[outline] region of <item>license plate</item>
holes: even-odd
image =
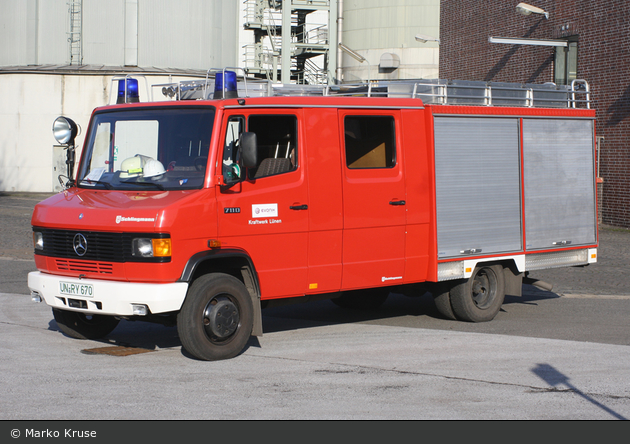
[[[61,294],[66,295],[86,297],[94,297],[94,290],[93,285],[89,284],[81,284],[66,282],[59,282],[59,290]]]

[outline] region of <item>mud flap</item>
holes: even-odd
[[[505,285],[505,296],[522,296],[523,273],[519,273],[514,271],[511,267],[504,267],[503,269]]]

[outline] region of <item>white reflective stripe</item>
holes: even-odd
[[[133,305],[147,305],[153,314],[179,311],[185,298],[189,283],[181,282],[162,284],[120,282],[103,280],[70,278],[38,272],[31,272],[28,276],[28,286],[32,291],[36,291],[49,306],[64,309],[73,309],[67,305],[67,299],[87,300],[87,308],[77,308],[72,310],[86,313],[122,316],[133,316]],[[82,285],[89,284],[93,286],[93,295],[88,298],[61,294],[59,290],[60,281]]]
[[[535,254],[528,255],[526,258],[526,268],[528,271],[553,268],[567,267],[586,264],[590,261],[589,257],[590,249],[580,249],[576,250],[565,250],[561,251]]]
[[[543,253],[511,255],[505,256],[476,258],[467,260],[438,263],[438,281],[469,278],[478,265],[487,262],[506,262],[511,261],[515,264],[518,271],[521,272],[552,268],[567,267],[597,262],[597,248],[583,248],[585,249],[567,250]]]

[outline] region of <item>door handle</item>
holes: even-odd
[[[304,205],[294,205],[290,206],[290,209],[293,210],[306,210],[308,209],[308,205],[302,204]]]
[[[392,205],[396,206],[405,205],[406,203],[406,201],[402,200],[398,201],[390,201],[389,204]]]

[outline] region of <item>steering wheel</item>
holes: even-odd
[[[205,171],[207,163],[208,158],[203,156],[201,157],[196,157],[194,161],[194,165],[197,171],[201,172]]]

